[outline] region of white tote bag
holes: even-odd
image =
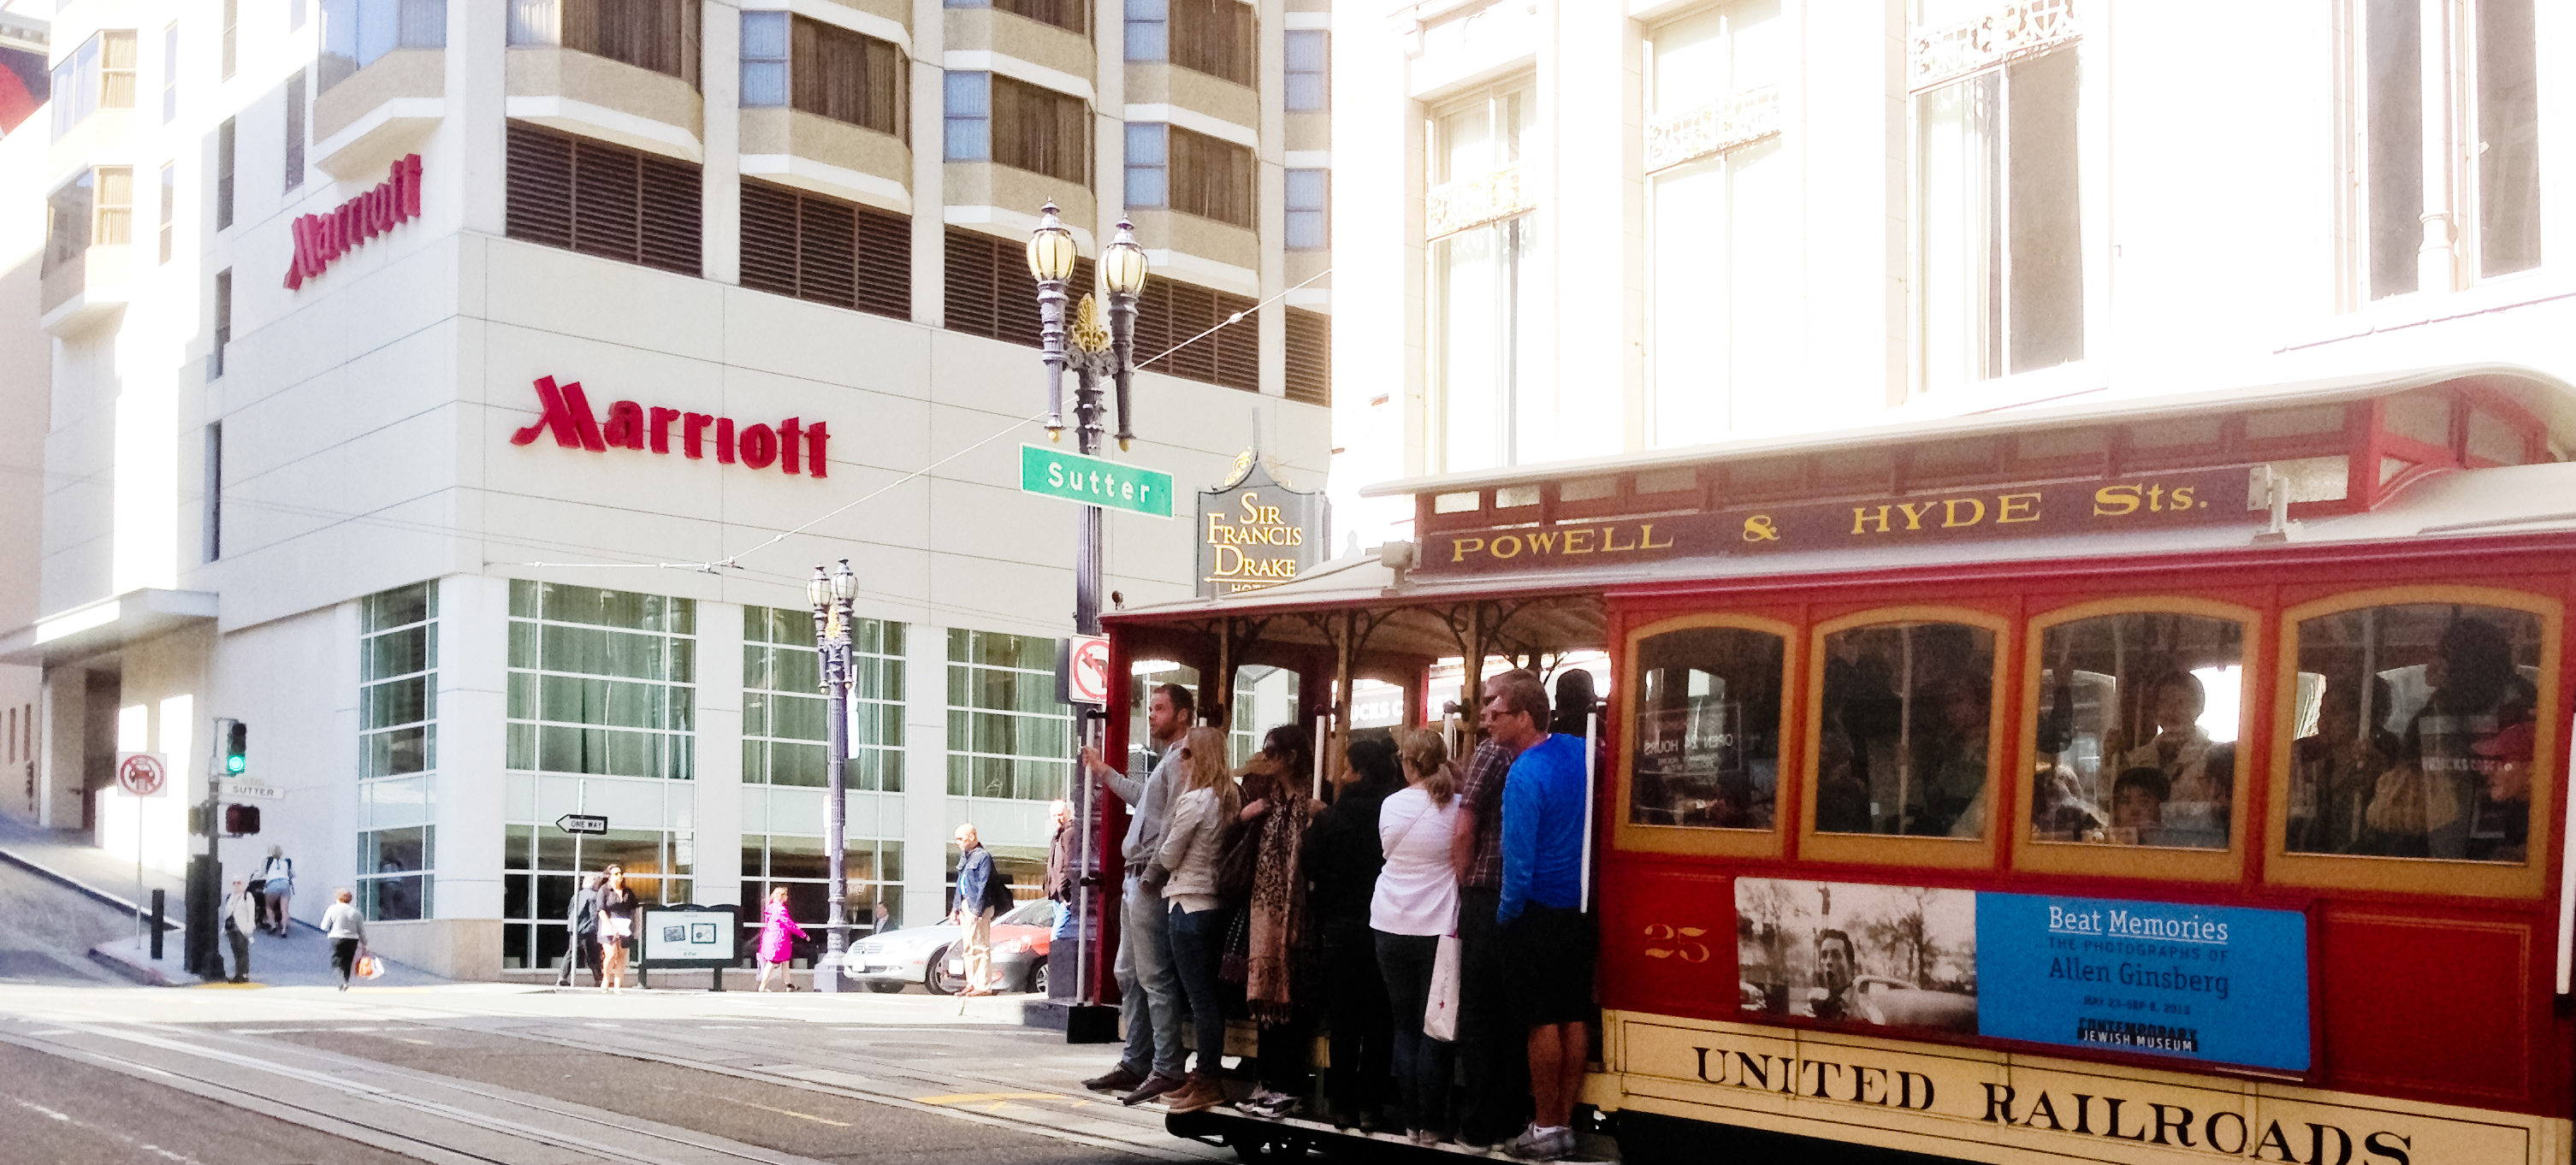
[[[1461,990],[1461,946],[1454,923],[1451,932],[1439,937],[1424,1015],[1424,1032],[1429,1038],[1443,1042],[1454,1042],[1457,1037]]]

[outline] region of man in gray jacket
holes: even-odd
[[[1122,843],[1125,874],[1121,907],[1121,938],[1115,965],[1127,1038],[1122,1060],[1110,1073],[1082,1082],[1093,1091],[1125,1092],[1121,1102],[1132,1106],[1185,1085],[1183,1034],[1185,1008],[1160,895],[1139,879],[1161,848],[1178,792],[1180,748],[1175,747],[1192,724],[1195,703],[1190,690],[1169,682],[1154,688],[1148,707],[1148,773],[1140,780],[1106,765],[1095,748],[1084,750],[1086,768],[1131,807],[1131,819]]]
[[[575,966],[584,966],[591,972],[594,988],[600,984],[599,939],[598,935],[600,898],[598,875],[583,875],[567,909],[569,944],[558,977],[556,986],[571,986]]]

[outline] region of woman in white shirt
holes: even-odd
[[[1455,794],[1458,781],[1441,736],[1426,730],[1399,734],[1399,753],[1408,787],[1386,798],[1379,816],[1379,834],[1385,862],[1371,901],[1370,921],[1393,1018],[1392,1060],[1409,1134],[1416,1144],[1431,1145],[1444,1139],[1451,1065],[1449,1045],[1424,1035],[1424,1021],[1439,938],[1454,932],[1458,901],[1457,877],[1451,861],[1451,840],[1459,806]]]
[[[1174,965],[1195,1019],[1197,1070],[1186,1086],[1163,1097],[1173,1112],[1191,1112],[1225,1102],[1222,1060],[1225,1025],[1218,973],[1232,912],[1217,892],[1217,864],[1225,828],[1242,810],[1240,790],[1228,765],[1228,742],[1224,730],[1202,726],[1190,729],[1183,742],[1182,794],[1174,801],[1170,826],[1159,853],[1139,881],[1159,890],[1166,908]]]

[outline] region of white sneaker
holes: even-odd
[[[1502,1147],[1506,1155],[1518,1160],[1551,1162],[1565,1160],[1574,1150],[1574,1138],[1570,1128],[1561,1128],[1544,1131],[1533,1125],[1521,1135],[1512,1139]]]

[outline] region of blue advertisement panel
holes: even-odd
[[[1980,892],[1976,896],[1977,1030],[1981,1036],[2297,1071],[2307,1070],[2310,1058],[2307,940],[2304,915],[2288,911]]]

